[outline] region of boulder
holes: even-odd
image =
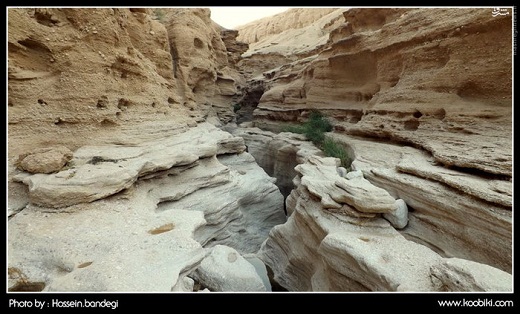
[[[47,174],[57,172],[59,171],[72,159],[73,155],[72,151],[63,146],[57,146],[53,147],[39,148],[26,153],[22,154],[18,157],[17,165],[19,169],[32,173],[40,173]]]
[[[200,283],[211,291],[224,292],[265,292],[266,290],[262,280],[257,273],[254,266],[245,259],[235,250],[229,247],[221,245],[217,245],[212,249],[210,254],[203,260],[193,275]]]
[[[397,229],[401,229],[405,228],[408,223],[408,208],[405,202],[401,199],[397,199],[395,202],[397,208],[393,211],[388,213],[383,213],[383,217],[387,220]]]

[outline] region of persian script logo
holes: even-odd
[[[506,8],[499,8],[495,7],[497,8],[493,8],[492,15],[494,17],[498,16],[499,15],[509,15],[508,9]]]

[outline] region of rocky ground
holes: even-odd
[[[48,291],[184,291],[194,283],[193,278],[213,291],[265,291],[265,286],[252,265],[245,261],[242,255],[257,252],[272,226],[286,222],[282,196],[272,179],[256,164],[254,158],[245,151],[243,139],[222,131],[209,124],[203,123],[176,135],[130,147],[120,146],[85,146],[75,152],[67,169],[51,174],[21,172],[13,180],[23,182],[28,186],[26,203],[10,205],[8,242],[10,279],[8,288],[19,291],[29,284],[41,284]],[[235,283],[221,280],[222,272],[205,265],[215,259],[237,279]],[[13,196],[26,187],[12,184],[10,191]],[[224,260],[214,254],[234,256]],[[248,278],[252,280],[246,287],[241,283]]]

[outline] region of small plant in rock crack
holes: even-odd
[[[321,112],[317,111],[312,111],[309,116],[307,121],[301,125],[297,126],[290,126],[284,129],[284,131],[301,134],[304,134],[308,140],[312,141],[315,145],[319,146],[325,139],[325,132],[332,131],[332,124],[328,120]]]
[[[309,115],[309,119],[301,125],[284,127],[284,131],[294,133],[303,134],[318,147],[324,152],[326,156],[339,158],[341,162],[341,166],[350,169],[351,160],[347,152],[341,143],[337,142],[332,139],[325,136],[325,133],[333,130],[333,127],[329,120],[319,111],[313,110]]]
[[[350,171],[351,160],[347,152],[343,146],[339,143],[330,138],[326,138],[323,142],[320,147],[324,153],[328,156],[333,157],[340,158],[341,166],[347,169],[347,172]]]

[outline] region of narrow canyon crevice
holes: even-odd
[[[253,122],[253,113],[257,106],[264,92],[265,88],[262,81],[256,81],[248,81],[246,87],[242,93],[244,94],[243,98],[238,102],[234,105],[235,119],[236,123],[240,125],[245,122]]]

